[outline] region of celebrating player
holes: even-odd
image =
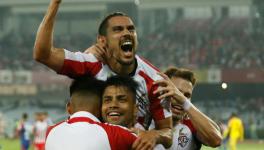
[[[51,0],[48,10],[39,28],[36,38],[34,49],[34,59],[46,65],[57,72],[73,78],[84,75],[91,75],[101,80],[106,80],[108,77],[116,74],[129,76],[133,78],[139,83],[139,87],[137,89],[137,102],[139,106],[139,110],[137,116],[137,122],[141,124],[147,129],[152,119],[154,118],[156,130],[158,130],[159,138],[158,142],[161,142],[165,147],[169,147],[171,144],[171,136],[162,136],[171,134],[172,122],[170,108],[170,104],[163,99],[159,99],[157,98],[159,94],[152,94],[159,86],[153,84],[155,81],[163,78],[157,74],[158,70],[143,59],[136,55],[137,41],[137,34],[132,20],[126,15],[122,13],[114,13],[107,16],[102,22],[99,27],[98,35],[97,39],[98,43],[90,48],[100,53],[103,59],[100,62],[93,53],[86,54],[79,52],[74,53],[62,48],[55,48],[52,39],[53,28],[57,11],[61,2],[60,0]],[[143,143],[143,138],[139,138],[139,143]]]
[[[132,78],[125,76],[127,77],[121,76],[113,76],[109,78],[108,78],[106,82],[106,86],[103,93],[102,100],[102,117],[104,121],[113,124],[117,125],[121,125],[128,128],[134,128],[135,131],[139,131],[138,128],[142,129],[142,126],[135,121],[137,112],[138,111],[136,101],[136,90],[138,85]],[[159,134],[157,130],[150,130],[152,131],[147,131],[135,132],[142,137],[142,145],[138,138],[133,145],[133,147],[136,147],[141,150],[142,149],[147,149],[151,150],[155,147],[156,143],[160,143],[162,142],[158,142],[159,138]]]
[[[193,72],[186,69],[180,69],[173,67],[166,70],[162,75],[166,80],[161,80],[156,82],[156,84],[160,84],[164,86],[154,92],[160,92],[165,93],[159,97],[161,98],[165,97],[172,98],[172,102],[173,122],[174,129],[173,132],[173,145],[168,149],[173,150],[189,150],[200,149],[202,144],[213,147],[218,147],[221,143],[221,134],[219,128],[215,122],[213,121],[192,104],[190,100],[191,98],[196,79],[195,78]],[[157,149],[164,149],[161,145]]]
[[[124,150],[131,149],[133,143],[137,137],[128,130],[122,127],[101,123],[98,118],[100,117],[101,103],[101,98],[102,92],[104,85],[103,81],[100,81],[94,78],[89,78],[84,77],[77,79],[71,84],[70,89],[70,94],[71,98],[67,106],[67,110],[71,117],[66,121],[64,121],[54,126],[48,130],[45,148],[47,150],[110,150]]]

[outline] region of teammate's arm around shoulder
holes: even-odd
[[[54,70],[58,72],[62,68],[65,56],[64,51],[62,48],[55,48],[53,45],[53,30],[55,19],[61,0],[51,0],[47,11],[41,23],[37,32],[34,48],[33,56],[35,60],[44,64]]]

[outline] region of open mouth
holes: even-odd
[[[121,49],[125,52],[132,52],[133,46],[133,45],[132,41],[126,41],[121,44]]]
[[[172,106],[172,108],[182,111],[183,109],[181,105],[175,104],[170,106]]]
[[[119,112],[111,112],[107,113],[107,118],[113,121],[118,121],[120,119],[121,115]]]
[[[120,116],[120,113],[116,112],[111,112],[106,115],[110,116]]]

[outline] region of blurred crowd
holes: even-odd
[[[263,136],[263,133],[258,133],[254,133],[261,130],[263,132],[264,122],[263,117],[264,119],[264,98],[262,97],[246,99],[244,98],[238,97],[234,99],[233,99],[203,100],[204,101],[195,100],[195,104],[206,114],[218,122],[222,122],[227,123],[227,121],[230,115],[230,113],[234,112],[238,114],[238,115],[243,121],[244,126],[246,130],[246,137],[251,138],[259,138]]]
[[[264,34],[260,32],[248,32],[248,23],[244,20],[237,20],[233,21],[229,19],[222,22],[213,24],[210,20],[182,21],[171,24],[166,28],[160,29],[163,31],[159,31],[148,36],[140,41],[145,43],[141,45],[142,55],[161,68],[165,68],[168,66],[173,65],[192,68],[199,68],[197,69],[214,67],[221,68],[234,68],[238,69],[245,68],[263,68],[264,64],[264,44],[262,41],[264,38]]]
[[[47,69],[41,65],[33,60],[33,58],[32,53],[35,39],[35,35],[31,34],[32,35],[26,34],[20,34],[13,32],[11,32],[0,39],[0,69],[22,70],[42,70]],[[55,36],[55,41],[54,41],[58,47],[62,47],[71,50],[84,50],[88,47],[87,46],[91,45],[93,40],[87,35],[78,34],[76,35],[67,35]]]
[[[264,44],[261,39],[264,39],[264,33],[260,32],[249,32],[248,24],[248,20],[238,20],[226,19],[219,23],[214,23],[210,20],[187,20],[177,21],[168,25],[150,34],[144,34],[139,39],[139,54],[148,59],[155,65],[160,68],[165,68],[170,65],[192,68],[208,68],[212,67],[225,68],[263,68],[264,64]],[[35,63],[32,58],[32,51],[34,43],[34,35],[20,34],[15,32],[11,32],[0,39],[0,69],[28,69],[26,70],[44,69],[44,67]],[[65,35],[55,36],[55,45],[58,47],[63,47],[72,50],[84,51],[90,45],[95,42],[95,38],[88,34],[75,34],[71,35]]]

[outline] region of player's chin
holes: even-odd
[[[181,114],[172,114],[172,118],[175,120],[181,120],[183,117],[183,115]]]
[[[134,61],[134,58],[129,58],[131,59],[123,59],[122,62],[123,65],[132,65]]]
[[[108,119],[107,122],[108,123],[115,125],[119,125],[120,121],[118,120],[114,120]]]

